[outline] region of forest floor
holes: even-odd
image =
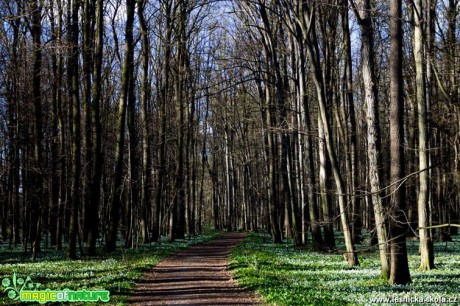
[[[67,288],[74,290],[107,290],[111,293],[109,305],[125,305],[127,299],[131,296],[131,292],[137,282],[142,281],[145,273],[162,260],[171,256],[193,245],[203,243],[221,236],[219,232],[212,230],[208,230],[202,235],[176,241],[170,244],[165,236],[160,244],[148,244],[140,245],[133,249],[124,249],[124,242],[120,241],[117,250],[113,253],[108,254],[103,252],[102,245],[98,249],[98,256],[92,257],[81,256],[78,260],[65,260],[66,250],[57,251],[51,246],[42,245],[42,251],[34,262],[30,259],[30,254],[26,253],[20,245],[10,248],[7,243],[0,244],[0,282],[6,278],[12,280],[13,276],[24,279],[30,277],[34,283],[41,283],[42,289],[60,290]],[[20,305],[21,301],[10,299],[2,283],[0,287],[0,305]],[[87,304],[81,303],[71,303],[76,306]]]
[[[236,233],[224,233],[220,238],[194,246],[162,261],[145,274],[143,278],[136,286],[128,303],[136,305],[257,305],[261,304],[260,300],[253,294],[239,286],[228,269],[229,265],[229,256],[231,249],[244,240],[246,234]]]
[[[456,234],[451,242],[435,242],[435,269],[428,271],[420,271],[419,242],[413,238],[407,240],[408,255],[412,283],[405,286],[398,285],[390,286],[387,280],[380,277],[380,262],[377,247],[361,244],[356,246],[360,263],[360,267],[349,267],[341,254],[345,250],[343,233],[335,232],[338,252],[327,253],[313,251],[309,246],[296,249],[290,241],[282,244],[273,244],[269,234],[252,234],[231,251],[231,269],[241,286],[258,293],[267,305],[287,306],[322,305],[326,306],[361,305],[460,305],[460,236]],[[368,239],[369,233],[365,233]]]

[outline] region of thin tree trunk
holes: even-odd
[[[419,166],[420,173],[419,176],[418,213],[418,221],[420,241],[421,264],[420,267],[421,270],[429,270],[434,268],[434,258],[433,243],[429,235],[429,230],[425,228],[429,225],[428,205],[429,203],[428,168],[428,157],[427,150],[428,146],[427,133],[427,122],[425,76],[423,65],[423,59],[424,55],[423,48],[423,9],[422,0],[414,0],[414,24],[413,47],[416,75],[416,93],[418,117],[417,116],[418,134],[418,144]]]
[[[52,109],[53,113],[52,126],[52,133],[53,141],[51,145],[51,158],[54,161],[51,166],[51,190],[50,213],[50,225],[49,229],[50,233],[50,242],[51,246],[56,246],[56,232],[58,219],[59,205],[59,188],[60,182],[59,163],[57,162],[59,159],[59,117],[58,110],[62,100],[61,93],[62,67],[62,58],[59,52],[55,52],[51,55],[52,61],[52,67],[54,80],[53,84],[52,101]],[[57,50],[61,43],[61,29],[60,24],[61,16],[57,16],[59,25],[56,25],[56,17],[54,13],[54,1],[50,1],[50,22],[53,42]]]
[[[348,0],[343,0],[342,19],[342,27],[344,38],[345,62],[344,75],[346,86],[346,105],[348,108],[348,115],[350,127],[350,156],[348,159],[351,166],[349,169],[351,176],[350,180],[352,185],[351,205],[352,207],[352,235],[354,243],[359,243],[361,240],[361,230],[362,226],[361,213],[361,199],[357,192],[359,185],[359,175],[358,158],[357,137],[357,133],[355,109],[355,104],[353,92],[353,73],[351,47],[351,43],[348,13]]]
[[[345,208],[345,190],[343,180],[340,174],[336,154],[334,149],[332,135],[327,113],[325,97],[326,97],[326,92],[324,83],[323,83],[319,57],[318,44],[314,26],[309,29],[307,33],[307,49],[313,71],[313,77],[317,93],[319,108],[319,115],[321,124],[324,131],[325,144],[331,164],[331,168],[336,186],[340,212],[340,218],[344,235],[346,250],[345,258],[350,266],[355,266],[359,265],[358,259],[354,247],[349,227],[349,222],[348,215]],[[311,24],[314,24],[314,16],[311,11],[309,16]]]
[[[128,233],[125,245],[127,246],[133,247],[136,242],[135,236],[137,235],[137,222],[133,221],[139,217],[139,177],[138,168],[139,161],[137,152],[138,150],[137,117],[136,110],[136,97],[134,91],[135,85],[133,72],[130,72],[129,83],[127,113],[127,123],[129,134],[129,172],[130,196],[128,199],[128,205],[130,208],[132,217],[128,223]]]
[[[122,72],[121,89],[121,95],[119,101],[116,150],[115,155],[115,161],[116,165],[115,170],[115,176],[111,194],[112,192],[112,201],[109,213],[108,227],[108,231],[106,239],[106,252],[112,252],[116,249],[116,245],[118,232],[118,226],[120,214],[120,208],[122,204],[123,197],[122,190],[124,148],[125,136],[125,125],[129,93],[131,81],[130,80],[133,76],[134,55],[133,36],[134,14],[135,0],[126,0],[126,15],[127,17],[125,31],[125,54]]]
[[[303,124],[305,124],[307,134],[304,141],[305,151],[305,160],[306,180],[305,178],[308,207],[308,213],[311,225],[312,237],[313,246],[320,249],[323,245],[323,240],[319,223],[319,214],[318,203],[316,193],[316,181],[313,152],[312,126],[307,95],[305,90],[307,77],[305,69],[305,52],[303,48],[303,44],[298,44],[298,48],[299,68],[299,98],[300,116]],[[325,226],[325,241],[326,239],[326,233],[329,238],[329,247],[335,248],[335,242],[332,228]],[[301,161],[303,158],[301,155],[300,157]]]
[[[67,176],[66,178],[67,168],[66,147],[66,138],[63,107],[62,102],[62,93],[60,88],[63,82],[63,63],[64,59],[61,52],[58,57],[58,74],[61,78],[58,78],[59,90],[57,100],[57,110],[59,134],[60,152],[59,166],[61,170],[59,186],[59,199],[57,215],[56,234],[56,250],[62,250],[62,238],[65,217],[64,210],[66,199],[68,195],[66,186]],[[57,39],[62,42],[62,33],[63,13],[61,0],[57,0],[58,25],[57,26],[59,30]]]
[[[83,176],[83,181],[82,185],[85,186],[82,190],[84,200],[81,213],[82,217],[83,238],[87,241],[89,224],[88,220],[90,213],[90,201],[92,185],[92,174],[94,165],[93,154],[92,124],[91,111],[92,81],[91,71],[92,69],[93,54],[92,49],[93,49],[94,29],[93,24],[95,19],[94,8],[93,9],[94,4],[92,0],[84,0],[82,8],[83,21],[82,32],[82,42],[83,46],[82,57],[82,101],[84,112],[84,127],[83,140],[82,144],[85,151],[83,164],[85,165],[85,172]]]
[[[41,232],[41,220],[43,196],[42,149],[43,134],[42,131],[42,110],[41,87],[42,51],[41,35],[42,31],[41,20],[41,4],[36,0],[30,0],[29,3],[32,16],[31,27],[31,33],[33,41],[33,72],[32,87],[34,118],[34,132],[33,159],[32,180],[33,186],[31,198],[31,209],[30,240],[32,243],[32,259],[35,259],[38,252],[40,252]]]
[[[279,209],[280,205],[279,200],[279,191],[278,187],[276,169],[277,169],[276,158],[276,151],[274,137],[273,133],[268,132],[267,142],[268,158],[268,164],[269,186],[268,193],[269,209],[269,213],[270,227],[272,235],[272,239],[274,243],[282,243],[282,235],[279,224]],[[272,126],[274,120],[271,108],[270,95],[269,91],[270,90],[266,89],[266,106],[268,110],[266,116],[267,124],[266,122],[267,127]]]
[[[328,184],[327,182],[330,176],[330,167],[328,163],[327,150],[325,144],[324,127],[322,123],[320,115],[318,113],[318,152],[319,166],[318,164],[319,172],[319,197],[321,205],[323,222],[324,226],[324,242],[326,247],[330,249],[335,249],[334,225],[333,220],[333,215],[331,201],[331,197],[328,192]]]
[[[153,241],[159,241],[161,232],[162,223],[160,219],[160,215],[162,210],[163,195],[166,177],[166,149],[167,145],[166,141],[167,127],[167,104],[170,98],[170,89],[171,85],[170,79],[172,48],[172,17],[175,12],[173,12],[172,4],[169,0],[164,3],[165,11],[165,48],[164,63],[162,69],[162,77],[160,87],[160,97],[159,114],[160,126],[159,135],[160,139],[159,160],[159,166],[155,205],[153,215],[153,228],[152,233]]]
[[[78,45],[79,41],[78,36],[78,14],[80,7],[80,1],[74,1],[72,8],[72,14],[69,27],[70,31],[70,35],[71,51],[69,65],[71,87],[72,115],[72,164],[71,168],[72,178],[71,201],[68,248],[67,253],[67,257],[71,259],[76,259],[76,248],[79,222],[78,215],[80,203],[80,187],[81,183],[80,179],[81,175],[81,105],[79,93],[79,82]]]
[[[142,131],[142,183],[139,228],[140,226],[140,240],[143,244],[149,241],[148,230],[148,217],[150,210],[151,192],[153,180],[152,175],[152,139],[150,131],[151,119],[149,112],[149,106],[148,102],[150,97],[149,69],[150,45],[148,29],[144,14],[145,0],[138,0],[138,14],[141,33],[142,48],[141,52],[142,58],[142,74],[140,100],[140,112]]]

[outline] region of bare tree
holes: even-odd
[[[35,259],[37,254],[40,250],[42,220],[43,198],[43,169],[42,165],[43,159],[43,129],[42,106],[41,89],[42,47],[41,39],[42,29],[41,21],[42,11],[42,4],[36,0],[30,0],[29,2],[31,17],[30,29],[33,41],[33,72],[32,89],[34,113],[34,145],[33,150],[34,154],[33,159],[32,179],[33,185],[31,202],[31,210],[30,239],[32,243],[32,258]]]
[[[406,284],[411,281],[408,263],[406,243],[406,238],[407,224],[405,218],[405,211],[406,207],[405,198],[406,194],[404,176],[404,171],[405,167],[404,160],[404,121],[403,81],[402,70],[402,61],[403,57],[402,46],[402,0],[392,0],[390,4],[390,42],[391,46],[390,55],[390,150],[391,159],[390,178],[391,187],[389,228],[390,226],[390,244],[391,248],[390,253],[390,284]]]
[[[418,145],[419,167],[420,172],[419,177],[418,200],[418,221],[420,240],[421,263],[420,268],[423,270],[429,270],[434,268],[434,258],[433,243],[429,234],[429,230],[426,228],[429,224],[429,193],[428,158],[427,119],[426,91],[425,82],[426,75],[424,71],[424,25],[424,8],[422,0],[413,0],[414,7],[413,52],[414,56],[416,75],[415,83],[416,87],[417,115],[418,139]]]
[[[81,200],[81,152],[82,148],[81,141],[81,108],[79,78],[79,65],[78,60],[79,54],[78,50],[79,38],[78,18],[80,6],[80,1],[74,0],[70,10],[68,24],[70,49],[69,72],[69,78],[71,93],[72,140],[72,167],[71,165],[72,178],[70,216],[69,231],[69,239],[67,253],[67,257],[73,259],[77,258],[76,250],[79,222],[79,208]]]
[[[122,203],[122,187],[124,155],[125,132],[127,108],[129,96],[131,91],[130,86],[132,84],[134,65],[134,47],[133,43],[134,37],[134,22],[135,0],[126,0],[126,14],[125,37],[125,52],[122,73],[121,90],[121,94],[119,99],[117,140],[115,162],[115,176],[111,193],[112,201],[110,209],[109,227],[106,238],[106,251],[111,252],[115,250],[117,241],[120,212],[120,208]]]
[[[303,26],[304,36],[306,40],[307,47],[313,78],[317,93],[319,110],[319,117],[324,133],[325,142],[337,191],[337,196],[339,204],[341,222],[345,240],[346,250],[345,258],[350,266],[354,266],[359,265],[359,263],[352,239],[350,229],[350,225],[348,215],[345,208],[345,188],[343,180],[339,170],[338,160],[334,149],[331,129],[326,108],[326,89],[322,74],[318,40],[315,28],[316,12],[315,5],[308,6],[302,4],[302,13],[299,17]]]
[[[104,0],[98,0],[96,7],[96,23],[95,46],[92,93],[91,112],[92,127],[94,127],[94,144],[92,154],[94,162],[93,167],[92,176],[90,180],[89,193],[89,204],[87,217],[88,229],[87,239],[88,247],[88,255],[96,255],[96,242],[99,235],[99,211],[101,195],[101,183],[103,171],[102,136],[101,110],[102,73],[103,53],[104,19],[103,10],[104,4]]]
[[[381,142],[379,121],[378,108],[378,100],[374,67],[374,40],[373,25],[371,13],[371,0],[358,0],[356,6],[352,0],[353,8],[360,27],[362,44],[361,52],[363,83],[366,106],[367,132],[367,146],[369,179],[372,196],[372,207],[374,212],[381,263],[381,275],[385,278],[389,278],[389,268],[387,248],[387,236],[385,222],[385,214],[380,193],[381,177],[380,179],[381,156]]]

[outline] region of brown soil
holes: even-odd
[[[225,233],[222,237],[190,248],[162,261],[144,276],[143,280],[137,284],[128,303],[134,305],[261,305],[260,300],[253,294],[238,286],[231,273],[228,269],[228,256],[230,250],[244,239],[245,235],[238,233]]]

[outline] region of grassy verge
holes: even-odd
[[[349,268],[343,258],[341,254],[328,254],[313,252],[307,249],[296,249],[287,244],[279,245],[273,245],[268,235],[254,234],[247,238],[245,242],[232,251],[232,269],[240,285],[258,292],[269,305],[372,305],[396,305],[390,301],[377,303],[373,298],[405,298],[409,303],[402,303],[397,305],[436,305],[436,298],[457,299],[449,305],[460,305],[460,296],[459,292],[460,284],[460,237],[456,236],[453,242],[446,243],[435,243],[436,269],[431,271],[422,272],[417,270],[420,260],[418,253],[418,242],[408,241],[410,269],[413,283],[407,286],[387,286],[387,281],[379,277],[380,272],[378,252],[362,246],[359,254],[360,266],[356,268]],[[431,298],[432,303],[421,303],[421,298]]]
[[[143,245],[136,249],[126,249],[120,248],[112,254],[107,254],[89,258],[83,258],[79,260],[64,260],[65,253],[52,250],[44,250],[40,255],[37,261],[33,262],[19,250],[12,250],[2,249],[0,253],[0,281],[6,277],[11,279],[14,273],[24,279],[29,276],[34,283],[41,283],[40,290],[49,289],[60,290],[64,289],[79,290],[85,289],[92,290],[110,290],[110,305],[123,305],[135,283],[146,271],[162,259],[193,244],[204,242],[219,236],[218,232],[212,232],[207,234],[189,239],[177,241],[173,243],[164,242],[158,245]],[[12,305],[12,300],[8,298],[7,294],[0,285],[0,305]]]

